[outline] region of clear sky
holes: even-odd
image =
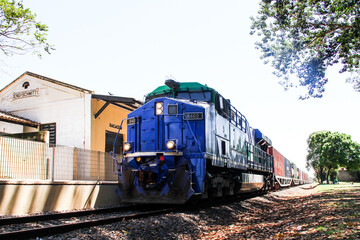
[[[144,95],[150,92],[170,77],[178,81],[199,82],[214,88],[231,101],[234,106],[246,116],[252,126],[259,129],[272,140],[274,146],[286,157],[304,169],[307,150],[306,140],[312,132],[322,130],[337,131],[351,135],[353,140],[360,143],[360,93],[355,92],[350,85],[345,83],[346,77],[338,73],[336,67],[328,72],[329,81],[322,99],[298,100],[300,89],[284,91],[273,74],[270,66],[264,65],[254,44],[256,39],[249,34],[251,25],[250,16],[256,16],[259,1],[221,0],[152,0],[110,0],[106,1],[82,0],[71,1],[67,0],[25,0],[23,4],[37,14],[37,19],[49,26],[48,40],[57,49],[50,55],[45,55],[41,60],[33,55],[6,57],[0,55],[0,90],[27,70],[32,72],[95,91],[98,94],[111,94],[143,100]]]

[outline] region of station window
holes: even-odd
[[[48,123],[46,124],[41,124],[40,127],[40,131],[48,131],[50,136],[49,137],[49,143],[55,145],[56,143],[56,123]]]
[[[106,131],[105,142],[105,152],[109,152],[113,151],[113,147],[116,137],[117,133],[108,131]],[[115,149],[115,153],[118,154],[122,154],[123,150],[123,136],[124,135],[120,134],[119,135],[116,142]]]

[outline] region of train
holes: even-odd
[[[256,191],[263,191],[307,183],[309,179],[306,173],[293,164],[272,146],[272,140],[256,128],[252,128],[245,116],[231,104],[231,102],[214,89],[197,82],[178,82],[169,78],[165,83],[146,95],[144,104],[129,114],[120,124],[119,133],[125,121],[127,125],[127,138],[123,145],[124,154],[120,160],[113,153],[113,161],[114,171],[118,176],[118,193],[123,203],[183,204],[193,199],[201,199],[228,196]]]

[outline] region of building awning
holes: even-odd
[[[114,105],[125,109],[129,111],[132,111],[143,105],[143,103],[133,98],[122,97],[110,95],[104,95],[92,94],[92,98],[100,100],[105,101],[105,103],[101,108],[94,116],[95,119],[102,113],[109,104],[113,104]]]
[[[40,124],[40,123],[35,122],[31,120],[21,117],[2,111],[0,111],[0,121],[16,124],[17,124],[25,126],[33,127],[37,128]]]

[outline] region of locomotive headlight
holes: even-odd
[[[155,105],[155,109],[156,115],[162,115],[163,113],[163,102],[157,102]]]
[[[166,143],[166,147],[170,150],[171,150],[175,149],[176,145],[174,141],[171,140]]]
[[[129,151],[133,148],[132,147],[131,143],[128,142],[124,144],[124,151]]]

